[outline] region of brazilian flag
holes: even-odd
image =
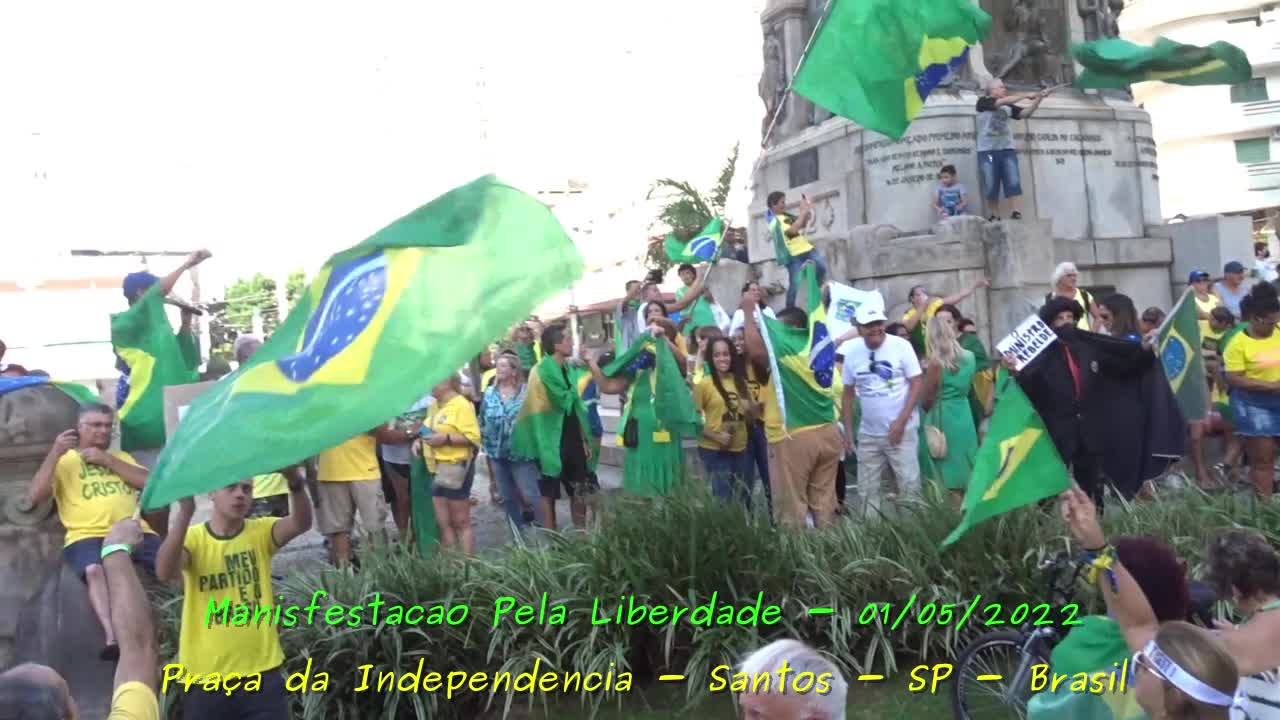
[[[1185,418],[1193,420],[1206,418],[1210,406],[1206,375],[1202,354],[1197,305],[1194,299],[1194,291],[1189,287],[1159,329],[1157,346],[1166,377]]]
[[[32,387],[50,385],[61,391],[78,404],[83,405],[102,402],[97,393],[85,386],[77,383],[52,380],[48,377],[27,375],[15,377],[0,377],[0,395]]]
[[[831,423],[835,416],[832,388],[836,350],[826,324],[826,314],[813,263],[806,263],[801,270],[799,281],[808,318],[807,327],[795,328],[773,318],[756,316],[764,321],[764,334],[775,376],[781,380],[774,385],[786,430],[790,431]]]
[[[1152,47],[1144,47],[1119,38],[1109,38],[1092,42],[1073,45],[1070,51],[1084,69],[1074,84],[1079,88],[1122,88],[1138,82],[1157,81],[1182,85],[1230,85],[1249,81],[1254,74],[1246,52],[1227,42],[1216,42],[1204,47],[1184,44],[1160,37]]]
[[[111,315],[111,339],[116,354],[130,368],[128,393],[118,411],[121,434],[121,449],[126,451],[161,448],[165,443],[164,408],[164,387],[198,382],[199,351],[191,333],[174,334],[164,308],[164,299],[156,282],[127,311]]]
[[[583,260],[550,210],[536,199],[487,176],[445,194],[392,223],[358,245],[331,257],[289,316],[250,361],[196,400],[159,458],[140,500],[145,510],[162,507],[175,500],[223,487],[234,481],[293,464],[379,426],[459,368],[541,302],[572,283],[583,273]]]
[[[723,220],[717,216],[707,224],[698,235],[687,242],[682,242],[673,234],[668,235],[664,242],[665,253],[671,262],[695,264],[715,261],[719,255],[723,237]]]
[[[919,112],[930,93],[952,73],[966,63],[970,46],[982,40],[990,29],[991,17],[970,0],[830,0],[830,8],[792,82],[795,92],[834,113],[898,141]]]
[[[785,220],[786,224],[784,227],[784,218],[768,210],[767,216],[768,226],[771,240],[775,254],[775,260],[777,264],[784,267],[790,262],[791,256],[786,243],[785,231],[790,225],[790,219]]]
[[[1069,474],[1040,417],[1015,380],[1002,370],[997,382],[997,400],[988,431],[977,453],[974,468],[963,503],[963,517],[960,524],[942,543],[944,547],[953,543],[971,528],[990,518],[1059,494],[1072,486]]]

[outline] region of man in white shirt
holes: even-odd
[[[858,308],[854,318],[861,336],[845,342],[839,350],[844,359],[842,379],[844,383],[843,406],[846,450],[853,451],[856,431],[858,487],[864,495],[868,511],[879,509],[883,471],[886,463],[891,467],[898,481],[899,495],[919,496],[921,484],[918,454],[918,416],[916,408],[922,384],[922,371],[914,349],[908,340],[885,333],[886,317],[881,309],[864,304]],[[860,404],[860,423],[855,432],[852,420],[855,401]]]

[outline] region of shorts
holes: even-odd
[[[566,419],[562,428],[560,447],[561,463],[561,473],[556,476],[543,475],[539,482],[539,490],[542,497],[553,500],[561,499],[561,486],[569,497],[585,496],[599,489],[598,478],[590,472],[586,446],[579,423],[574,415],[570,414]]]
[[[1236,389],[1230,396],[1231,411],[1233,419],[1234,434],[1246,437],[1280,437],[1280,394],[1249,391]]]
[[[475,461],[465,463],[438,464],[434,475],[435,479],[432,485],[432,497],[456,501],[469,500],[474,482],[474,472],[470,472]],[[441,479],[447,481],[448,487],[438,483]]]
[[[67,563],[74,569],[81,580],[85,581],[85,571],[88,566],[101,564],[101,552],[105,537],[94,537],[81,539],[64,547],[63,556]],[[156,555],[161,544],[160,538],[152,533],[145,533],[141,545],[133,550],[133,557],[136,562],[140,563],[154,575]]]
[[[1220,415],[1223,422],[1229,425],[1232,424],[1232,419],[1233,417],[1230,404],[1229,402],[1225,403],[1214,403],[1213,408]]]
[[[1016,151],[1012,149],[985,151],[977,152],[984,196],[991,202],[997,202],[1000,198],[1002,187],[1005,198],[1020,196],[1022,192],[1020,181],[1020,171]]]
[[[379,479],[350,481],[323,481],[316,484],[321,503],[316,514],[317,528],[324,535],[349,533],[353,530],[357,511],[360,518],[360,526],[366,533],[381,530],[385,524],[386,507],[382,494]]]
[[[401,501],[397,494],[394,483],[388,472],[392,472],[404,479],[407,484],[411,474],[411,468],[409,464],[403,464],[383,460],[384,473],[381,479],[381,485],[385,498],[388,503],[394,504]],[[408,502],[408,497],[403,500]]]
[[[289,495],[283,494],[254,499],[251,506],[250,517],[256,518],[263,517],[272,517],[281,518],[289,516]]]
[[[583,475],[574,475],[563,473],[558,477],[541,476],[539,482],[539,490],[542,497],[553,500],[561,499],[561,486],[570,498],[591,495],[599,490],[599,482],[596,474],[588,472]]]

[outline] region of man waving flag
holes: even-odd
[[[693,238],[687,242],[682,242],[673,234],[668,235],[664,241],[664,249],[669,260],[674,263],[682,263],[695,264],[715,261],[718,257],[723,237],[723,220],[717,216]]]
[[[175,500],[223,487],[230,481],[289,466],[380,425],[457,369],[548,297],[573,283],[583,272],[583,260],[549,209],[535,199],[488,176],[446,193],[329,260],[285,322],[245,365],[193,402],[152,472],[140,501],[145,509],[161,507]],[[510,248],[519,244],[522,261],[510,262]]]

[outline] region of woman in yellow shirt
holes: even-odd
[[[413,451],[424,458],[428,471],[433,475],[432,490],[434,511],[443,547],[459,547],[466,554],[474,553],[474,534],[472,525],[470,496],[474,477],[468,470],[481,440],[480,430],[473,403],[461,393],[461,380],[455,372],[433,388],[432,395],[436,400],[436,406],[423,424],[420,439],[414,443]]]
[[[711,484],[713,495],[726,502],[736,495],[749,510],[750,487],[745,483],[747,454],[748,424],[755,411],[746,377],[746,362],[728,338],[720,336],[708,340],[703,358],[711,365],[711,370],[694,388],[694,402],[704,421],[704,429],[699,441],[699,453]]]
[[[1280,300],[1275,289],[1268,283],[1257,283],[1248,295],[1252,312],[1248,326],[1235,337],[1227,347],[1224,356],[1226,383],[1233,389],[1230,398],[1235,434],[1243,437],[1250,466],[1249,475],[1257,493],[1264,498],[1271,498],[1274,487],[1275,438],[1280,437],[1280,333],[1276,333],[1276,324],[1280,316]]]

